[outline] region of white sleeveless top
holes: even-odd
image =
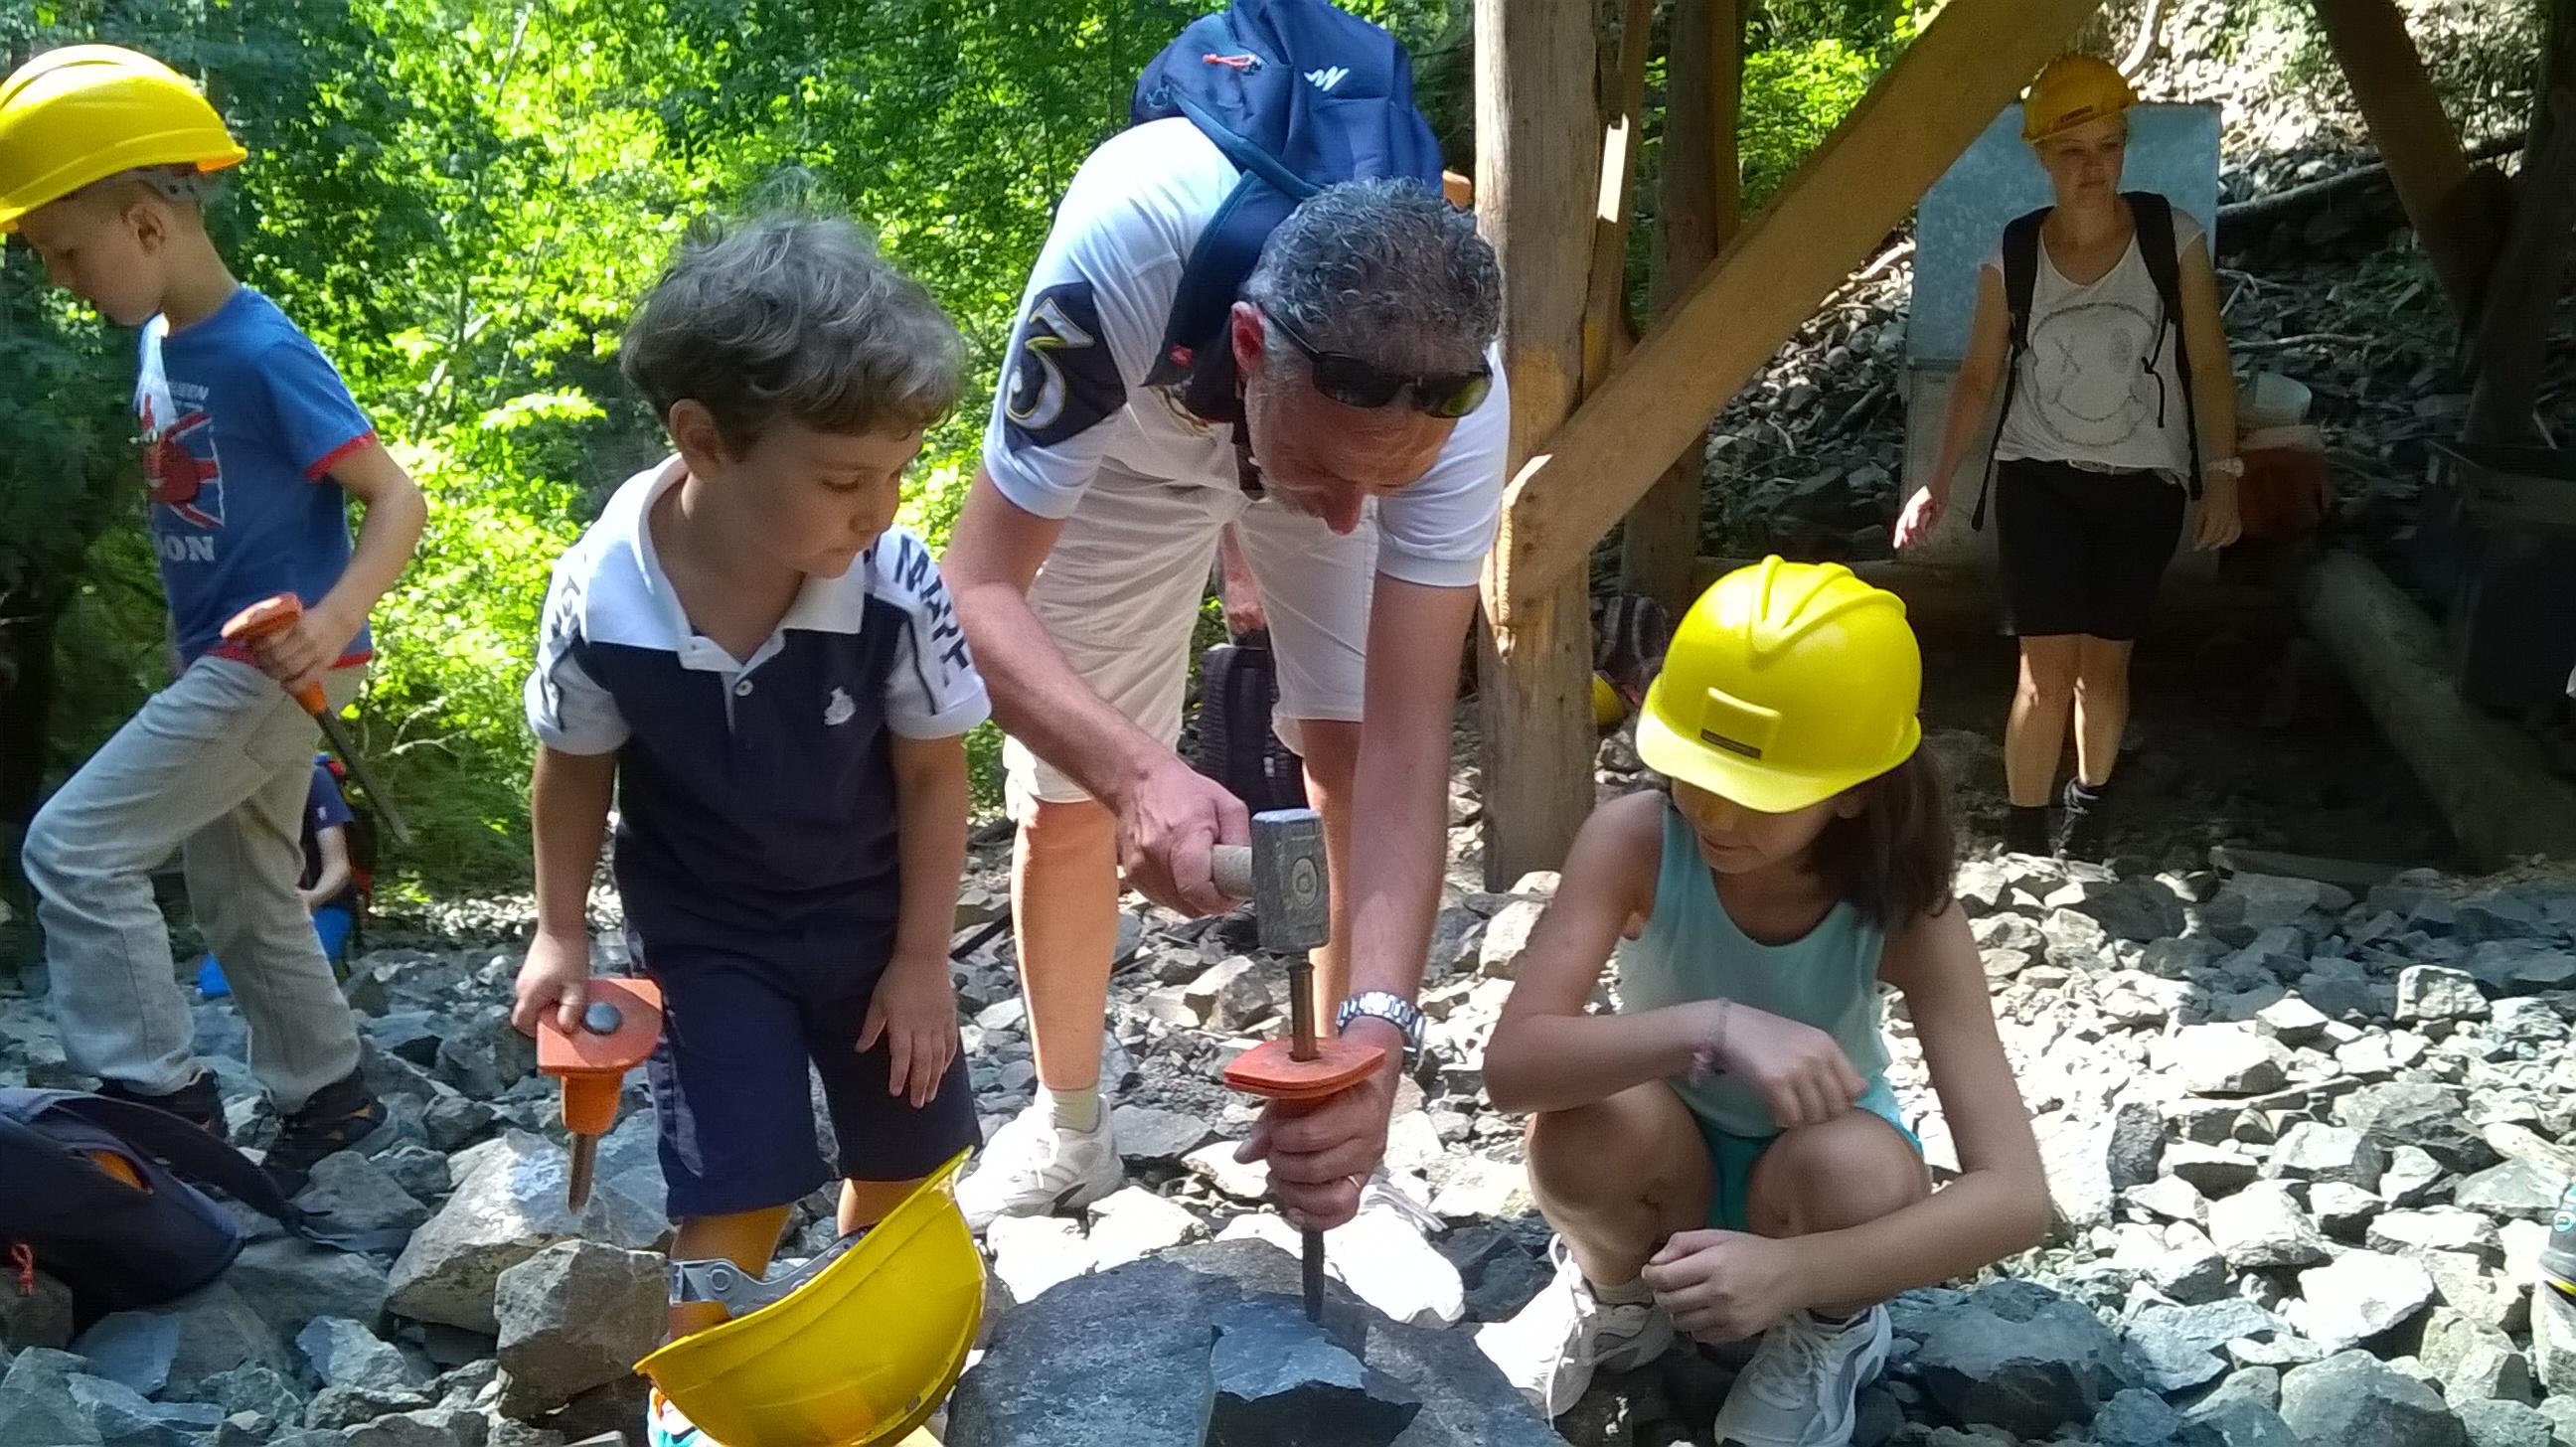
[[[2011,408],[2000,424],[1996,458],[2065,462],[2089,470],[2154,472],[2181,484],[2190,466],[2189,422],[2176,346],[2179,319],[2167,317],[2134,237],[2118,263],[2098,281],[2079,286],[2057,271],[2044,242],[2039,246],[2028,332]],[[2177,208],[2172,219],[2178,259],[2204,234],[2197,220]],[[1983,263],[2002,275],[2001,245]]]

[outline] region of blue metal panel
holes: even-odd
[[[1964,355],[1977,287],[1977,272],[2011,218],[2051,203],[2047,180],[2020,134],[2023,119],[2018,104],[2007,108],[1927,192],[1918,209],[1914,281],[1907,337],[1909,364],[1954,364]],[[2123,187],[2161,192],[2208,227],[2217,207],[2220,116],[2215,105],[2156,105],[2133,108]]]

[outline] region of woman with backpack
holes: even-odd
[[[2010,801],[2006,850],[2097,860],[2107,855],[2107,801],[2129,711],[2129,657],[2185,522],[2189,496],[2200,498],[2195,547],[2223,549],[2240,535],[2234,384],[2206,234],[2200,222],[2153,193],[2119,190],[2134,91],[2111,64],[2073,53],[2048,64],[2026,99],[2024,136],[2050,181],[2055,205],[2013,222],[1982,269],[1969,345],[1950,398],[1938,464],[1899,518],[1894,541],[1903,550],[1927,536],[1947,509],[1949,485],[1980,432],[1999,379],[2005,388],[1991,474],[2002,595],[2022,661],[2003,748]],[[2052,831],[2048,808],[2072,716],[2077,760]]]

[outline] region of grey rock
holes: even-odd
[[[961,1447],[1201,1447],[1217,1441],[1208,1430],[1219,1403],[1214,1358],[1225,1313],[1250,1301],[1294,1316],[1298,1269],[1295,1259],[1256,1241],[1184,1246],[1167,1257],[1081,1278],[1005,1315],[995,1329],[990,1347],[951,1397],[946,1442]],[[1356,1331],[1365,1343],[1357,1355],[1373,1398],[1390,1401],[1399,1390],[1420,1403],[1401,1439],[1406,1447],[1466,1447],[1561,1447],[1561,1442],[1462,1334],[1413,1328],[1376,1316],[1337,1283],[1327,1283],[1326,1330],[1347,1351]],[[1294,1437],[1251,1437],[1246,1442],[1292,1442]]]
[[[2104,1404],[2093,1420],[2089,1437],[2099,1447],[2214,1447],[2217,1434],[2190,1422],[2155,1393],[2138,1389],[2120,1391]]]
[[[2191,1306],[2147,1305],[2126,1323],[2125,1335],[2139,1362],[2146,1385],[2168,1392],[2186,1391],[2218,1380],[2228,1369],[2217,1353],[2231,1341],[2248,1338],[2267,1339],[2280,1333],[2281,1323],[2258,1305],[2237,1297]]]
[[[610,1185],[597,1186],[585,1211],[576,1216],[564,1204],[568,1163],[561,1149],[539,1137],[513,1132],[477,1150],[449,1201],[412,1238],[392,1268],[387,1303],[399,1315],[491,1333],[499,1331],[491,1294],[499,1274],[558,1241],[580,1237],[631,1250],[658,1246],[666,1228],[657,1210],[638,1204]]]
[[[2031,1122],[2039,1143],[2052,1210],[2065,1229],[2078,1235],[2110,1222],[2114,1182],[2107,1165],[2110,1123],[2058,1111]]]
[[[2302,1334],[2332,1350],[2355,1346],[2404,1324],[2431,1304],[2435,1294],[2432,1279],[2423,1266],[2408,1258],[2363,1250],[2347,1252],[2328,1264],[2298,1273],[2301,1299],[2292,1312]]]
[[[1426,955],[1426,979],[1435,982],[1471,969],[1475,965],[1486,926],[1485,917],[1462,905],[1451,905],[1443,908],[1435,919],[1432,939]]]
[[[2428,1154],[2415,1146],[2400,1146],[2389,1153],[2389,1164],[2383,1172],[2378,1189],[2383,1199],[2392,1207],[2405,1208],[2421,1205],[2430,1199],[2434,1188],[2444,1175],[2443,1168]]]
[[[2103,968],[2109,956],[2110,934],[2098,920],[2070,909],[2052,909],[2042,920],[2040,927],[2046,942],[2046,957],[2049,963],[2072,971],[2089,972]]]
[[[500,1407],[507,1416],[525,1419],[559,1407],[585,1392],[622,1377],[661,1341],[667,1287],[660,1257],[573,1239],[557,1243],[498,1273],[493,1303],[499,1326],[497,1356],[504,1375]]]
[[[2268,1270],[2309,1266],[2327,1259],[2327,1243],[2287,1191],[2276,1183],[2257,1183],[2211,1204],[2208,1229],[2214,1243],[2230,1265],[2240,1270]]]
[[[2248,1026],[2240,1024],[2209,1024],[2184,1027],[2159,1045],[2165,1066],[2178,1072],[2185,1090],[2202,1095],[2256,1095],[2281,1088],[2287,1080],[2267,1041]]]
[[[2488,1006],[2475,978],[2466,972],[2433,965],[2413,965],[2400,972],[2397,989],[2397,1019],[2408,1022],[2469,1019],[2486,1015]]]
[[[2366,1352],[2351,1350],[2291,1370],[2283,1379],[2281,1416],[2303,1443],[2344,1447],[2465,1447],[2466,1437],[2460,1422],[2430,1387],[2384,1364]]]
[[[2049,906],[2070,909],[2095,919],[2111,938],[2143,943],[2182,935],[2187,923],[2182,900],[2162,884],[2150,879],[2111,881],[2071,881],[2042,901]]]
[[[2469,1447],[2554,1447],[2556,1436],[2550,1419],[2529,1405],[2486,1397],[2458,1402],[2454,1408]]]
[[[2295,995],[2290,995],[2262,1009],[2255,1017],[2257,1027],[2286,1045],[2295,1047],[2311,1043],[2322,1033],[2329,1022],[2325,1015],[2303,999]]]
[[[212,1376],[200,1383],[200,1392],[204,1399],[230,1414],[253,1412],[278,1422],[300,1419],[305,1402],[286,1375],[265,1366],[249,1364]]]
[[[349,1429],[346,1435],[347,1447],[485,1447],[487,1428],[483,1417],[479,1413],[442,1408],[431,1408],[392,1414]]]
[[[5,1425],[12,1445],[23,1442],[30,1447],[103,1447],[103,1438],[72,1392],[66,1377],[59,1375],[13,1373],[5,1384],[0,1384],[0,1425]]]
[[[2545,1388],[2553,1395],[2576,1396],[2576,1306],[2552,1289],[2533,1290],[2530,1305],[2531,1363]]]
[[[2115,1190],[2146,1186],[2157,1180],[2164,1147],[2164,1118],[2154,1105],[2141,1100],[2123,1100],[2114,1107],[2105,1153],[2110,1184]]]
[[[1214,1133],[1203,1118],[1182,1112],[1122,1103],[1112,1113],[1112,1136],[1122,1157],[1132,1165],[1177,1161],[1209,1140]]]
[[[422,1379],[397,1348],[373,1335],[363,1324],[344,1319],[322,1318],[307,1325],[295,1338],[295,1346],[307,1363],[314,1378],[323,1385],[384,1394],[409,1390],[422,1386]]]
[[[1481,1323],[1508,1320],[1540,1292],[1552,1276],[1549,1267],[1510,1233],[1492,1225],[1474,1225],[1455,1231],[1436,1245],[1438,1250],[1458,1270],[1463,1288],[1466,1320]]]
[[[2374,1250],[2393,1253],[2416,1251],[2447,1251],[2471,1253],[2494,1259],[2502,1252],[2493,1222],[2475,1212],[2454,1207],[2436,1207],[2427,1209],[2386,1211],[2373,1219],[2366,1242]]]
[[[1927,1393],[1954,1419],[1997,1425],[2021,1437],[2044,1437],[2065,1425],[2089,1420],[2102,1400],[2124,1386],[2120,1343],[2093,1313],[2076,1302],[2028,1282],[2003,1281],[1986,1286],[1932,1324],[1913,1360]]]
[[[410,1230],[428,1221],[431,1212],[381,1165],[357,1151],[341,1151],[315,1164],[307,1188],[297,1197],[296,1204],[304,1210],[327,1218],[336,1227],[355,1231]]]
[[[395,1184],[416,1201],[432,1201],[444,1198],[452,1189],[453,1183],[446,1155],[421,1144],[404,1142],[386,1150],[374,1153],[371,1158]],[[428,1215],[424,1206],[423,1219]]]
[[[1357,1447],[1386,1447],[1406,1431],[1421,1406],[1410,1394],[1382,1379],[1373,1384],[1359,1359],[1284,1302],[1243,1302],[1219,1315],[1210,1365],[1218,1388],[1208,1438],[1215,1443],[1294,1447],[1309,1443],[1350,1443]]]
[[[2302,974],[2293,982],[2296,993],[2332,1020],[2376,1023],[2389,1019],[2395,1010],[2393,989],[2370,978],[2354,961],[2318,961],[2322,967]]]
[[[384,1309],[388,1278],[386,1265],[366,1257],[314,1245],[286,1236],[251,1242],[235,1261],[224,1277],[269,1329],[283,1338],[317,1317],[342,1317],[372,1324]]]
[[[423,1106],[422,1121],[428,1145],[439,1152],[455,1152],[483,1138],[498,1118],[490,1106],[451,1091],[429,1098]]]
[[[471,1099],[493,1100],[536,1072],[536,1048],[533,1040],[510,1026],[507,1008],[494,1007],[478,1012],[474,1019],[458,1023],[444,1033],[437,1050],[435,1072],[438,1078]]]
[[[1479,977],[1491,979],[1514,979],[1526,954],[1531,936],[1546,907],[1545,903],[1529,900],[1516,900],[1493,915],[1484,930],[1478,950],[1476,969]]]
[[[2477,1322],[2448,1307],[2436,1307],[2426,1323],[2417,1357],[2424,1367],[2441,1385],[2445,1398],[2455,1404],[2483,1397],[2529,1402],[2535,1393],[2528,1361],[2504,1332]]]
[[[73,1339],[74,1305],[70,1289],[56,1278],[38,1269],[32,1276],[30,1289],[21,1292],[13,1282],[8,1290],[0,1291],[0,1350],[15,1351],[31,1348],[64,1348]]]
[[[72,1374],[63,1379],[76,1404],[85,1413],[105,1447],[192,1447],[197,1433],[214,1430],[224,1417],[221,1408],[205,1403],[155,1403],[119,1383],[94,1375]]]
[[[2121,1193],[2124,1201],[2164,1220],[2197,1223],[2205,1217],[2207,1202],[2197,1188],[2181,1177],[2167,1175],[2127,1189]]]
[[[1238,1032],[1276,1013],[1269,980],[1258,961],[1238,954],[1210,967],[1184,989],[1187,1002],[1210,1029]]]
[[[2213,1199],[2232,1195],[2256,1181],[2261,1164],[2239,1151],[2185,1141],[2168,1145],[2160,1164],[2165,1172],[2187,1183],[2204,1196]]]
[[[2182,1222],[2167,1231],[2167,1249],[2149,1264],[2149,1278],[2158,1290],[2178,1302],[2193,1303],[2213,1301],[2228,1293],[2230,1278],[2227,1265],[2213,1243],[2197,1226]]]
[[[308,1401],[303,1420],[305,1427],[345,1431],[390,1414],[421,1409],[432,1405],[424,1392],[405,1388],[377,1389],[354,1386],[324,1388]]]
[[[176,1316],[152,1311],[123,1311],[104,1316],[79,1336],[72,1350],[89,1361],[89,1371],[150,1398],[168,1386],[179,1349],[180,1323]]]
[[[2557,1175],[2528,1160],[2517,1158],[2473,1174],[2458,1184],[2453,1196],[2456,1206],[2502,1218],[2547,1221],[2554,1212],[2564,1183]]]
[[[204,1380],[248,1363],[291,1373],[294,1364],[285,1346],[227,1280],[219,1280],[193,1293],[152,1309],[149,1314],[167,1317],[177,1322],[177,1347],[168,1367],[168,1384],[161,1395],[179,1399],[193,1399]]]
[[[2495,1163],[2498,1157],[2470,1124],[2466,1100],[2458,1089],[2426,1081],[2404,1081],[2364,1086],[2336,1100],[2333,1112],[2334,1123],[2360,1128],[2390,1150],[2409,1145],[2420,1148],[2447,1169],[2464,1172],[2477,1171]]]
[[[2252,932],[2299,923],[2311,912],[2336,913],[2351,906],[2352,895],[2338,887],[2316,881],[2255,874],[2241,874],[2231,878],[2204,908],[2204,916],[2213,923],[2232,923]]]
[[[993,1256],[993,1272],[1009,1289],[1013,1300],[1026,1304],[1035,1300],[1055,1286],[1088,1272],[1094,1263],[1094,1254],[1078,1222],[1054,1216],[1001,1217],[987,1226],[986,1243]]]
[[[2335,1182],[2375,1191],[2387,1164],[2387,1152],[2381,1144],[2356,1128],[2300,1121],[2283,1134],[2273,1147],[2263,1172],[2266,1176],[2313,1182]]]
[[[1185,1208],[1140,1186],[1129,1185],[1089,1207],[1088,1241],[1093,1269],[1105,1270],[1146,1257],[1206,1234],[1204,1224]]]
[[[2320,1230],[2335,1240],[2356,1243],[2362,1242],[2368,1226],[2384,1209],[2383,1201],[2372,1192],[2341,1182],[2312,1183],[2308,1188],[2308,1211]]]

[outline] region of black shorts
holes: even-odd
[[[2020,637],[2083,635],[2114,641],[2135,640],[2143,629],[2165,569],[2179,541],[2186,509],[2184,489],[2150,472],[2094,472],[2059,462],[2015,459],[1999,464],[1994,507],[2006,630]]]
[[[882,1040],[865,1053],[855,1047],[886,959],[883,942],[866,946],[867,931],[852,930],[852,948],[823,952],[802,941],[746,939],[730,950],[695,945],[654,947],[628,932],[634,962],[664,991],[664,1031],[646,1069],[658,1118],[661,1156],[672,1219],[735,1213],[793,1203],[836,1177],[891,1182],[926,1176],[951,1156],[978,1143],[980,1132],[963,1052],[953,1061],[930,1105],[918,1110],[889,1093],[890,1053]],[[819,1081],[837,1150],[830,1166],[821,1158],[808,1079],[809,1062]]]

